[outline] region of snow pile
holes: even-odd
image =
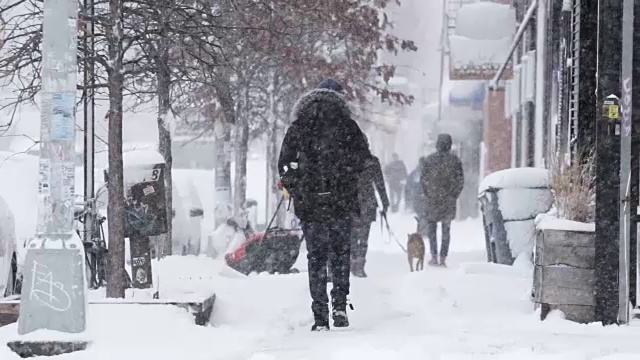
[[[565,219],[561,219],[557,217],[554,211],[543,214],[538,215],[535,221],[535,225],[537,229],[544,230],[561,230],[581,232],[595,232],[595,223],[584,223]]]
[[[159,164],[164,163],[164,159],[158,151],[154,149],[135,149],[137,150],[127,151],[123,152],[123,165],[125,168],[130,167],[145,166]]]
[[[550,189],[518,189],[508,188],[497,191],[498,203],[505,221],[505,229],[509,246],[514,257],[523,256],[531,260],[534,250],[536,235],[536,231],[535,218],[540,214],[546,213],[551,207],[553,203],[553,195]]]
[[[212,233],[204,239],[203,237],[200,247],[200,254],[204,254],[211,258],[220,258],[226,254],[233,252],[246,242],[245,234],[241,230],[237,231],[234,227],[226,224],[222,224]]]
[[[498,204],[503,216],[504,220],[533,220],[539,214],[545,213],[550,210],[553,203],[553,195],[550,189],[520,188],[506,188],[498,191]]]
[[[489,190],[496,191],[498,206],[503,218],[508,243],[513,257],[516,258],[521,257],[527,259],[531,259],[534,251],[536,228],[535,218],[540,214],[548,212],[553,203],[553,195],[550,188],[550,175],[548,169],[538,168],[513,168],[492,173],[483,179],[479,187],[479,195],[485,194]]]
[[[490,2],[478,2],[471,4],[467,4],[461,7],[456,16],[456,35],[478,40],[499,40],[512,37],[516,30],[516,19],[515,8],[507,5]]]
[[[498,171],[490,174],[483,179],[479,186],[478,193],[480,194],[490,189],[524,188],[531,188],[550,187],[550,173],[548,169],[540,168],[525,167],[523,168],[514,168]]]

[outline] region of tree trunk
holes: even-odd
[[[170,70],[168,66],[168,48],[165,43],[164,37],[161,36],[158,47],[159,57],[157,67],[157,74],[158,116],[157,121],[159,137],[159,151],[165,162],[165,192],[167,212],[167,233],[158,239],[163,242],[159,248],[158,257],[164,257],[172,254],[172,223],[173,219],[172,190],[172,142],[170,124],[167,120],[170,113],[170,93],[171,77]]]
[[[274,122],[270,126],[268,143],[267,178],[267,183],[271,186],[270,194],[273,194],[269,198],[269,211],[267,212],[268,216],[267,222],[269,222],[275,211],[279,200],[282,195],[280,191],[274,189],[275,184],[280,180],[279,171],[277,165],[279,153],[279,149],[278,148],[280,144],[278,133],[279,128],[277,118],[274,118]],[[286,205],[285,203],[277,214],[273,226],[284,227],[286,212]]]
[[[249,138],[249,128],[248,123],[245,118],[237,128],[237,139],[235,151],[235,173],[234,196],[234,213],[237,213],[243,209],[246,201],[247,185],[247,165]]]
[[[217,98],[223,111],[224,117],[223,122],[217,122],[215,126],[215,132],[216,136],[215,145],[215,210],[214,219],[216,228],[227,221],[232,215],[231,176],[231,127],[236,121],[235,109],[230,87],[228,74],[224,74],[219,80],[216,87]]]
[[[277,99],[275,93],[277,86],[277,78],[275,72],[272,72],[270,78],[269,95],[268,93],[269,103],[269,112],[268,116],[269,128],[268,134],[267,169],[267,186],[271,186],[270,194],[268,204],[268,210],[265,214],[272,214],[267,216],[267,225],[276,210],[281,193],[273,188],[279,180],[279,171],[277,165],[279,152],[278,147],[280,143],[278,134],[279,130],[279,124],[277,110]],[[284,205],[276,215],[276,219],[274,225],[280,227],[284,227],[286,207]]]
[[[241,107],[237,114],[236,132],[235,163],[234,200],[234,213],[239,214],[245,207],[247,188],[247,161],[249,145],[249,120],[246,115],[246,111],[243,115],[242,110],[247,109],[248,91],[248,86],[241,101]]]
[[[123,131],[122,127],[123,113],[123,100],[122,49],[122,24],[120,19],[122,12],[122,0],[109,0],[111,26],[106,26],[106,31],[109,47],[109,57],[112,67],[108,72],[110,112],[108,130],[108,160],[109,164],[108,191],[108,247],[107,298],[125,298],[125,251],[124,232],[125,220],[122,146],[123,142]]]

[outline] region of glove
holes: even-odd
[[[283,195],[286,200],[289,200],[290,199],[290,195],[286,188],[283,187],[282,189]]]

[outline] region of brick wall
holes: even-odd
[[[511,167],[511,148],[512,136],[511,121],[505,118],[505,90],[487,91],[485,102],[485,114],[483,126],[483,139],[486,149],[486,155],[484,159],[484,176],[496,171],[506,169]]]

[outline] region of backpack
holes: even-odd
[[[348,128],[339,124],[332,125],[320,124],[320,126],[314,126],[307,131],[308,135],[304,137],[305,141],[299,155],[298,163],[300,175],[299,188],[298,192],[302,200],[309,206],[327,208],[344,207],[344,200],[349,198],[355,192],[357,197],[357,187],[358,175],[363,169],[364,163],[353,150],[351,137]]]

